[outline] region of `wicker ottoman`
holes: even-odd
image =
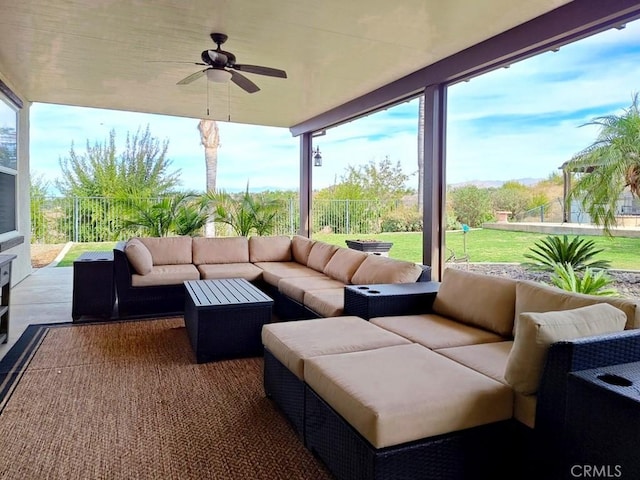
[[[266,395],[272,399],[291,423],[298,434],[304,440],[304,364],[307,359],[316,356],[373,349],[411,343],[404,338],[380,328],[358,317],[337,317],[267,324],[262,328],[262,340],[264,347],[264,387]]]
[[[512,427],[513,396],[511,388],[417,344],[387,347],[373,350],[315,357],[305,361],[306,394],[304,432],[306,446],[320,458],[338,479],[375,479],[402,478],[439,479],[495,478],[509,454],[509,433]]]

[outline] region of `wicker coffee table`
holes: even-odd
[[[241,278],[231,279],[200,280],[184,281],[186,291],[184,319],[191,345],[195,354],[197,363],[223,359],[256,356],[262,355],[261,329],[263,325],[271,320],[273,300],[246,280]]]

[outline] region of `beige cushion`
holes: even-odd
[[[242,263],[249,262],[249,250],[247,237],[197,237],[193,239],[193,261],[194,265],[209,264]]]
[[[504,377],[505,370],[509,354],[513,345],[513,341],[498,342],[486,343],[475,345],[438,349],[436,352],[445,356],[474,370],[502,383],[507,383]]]
[[[537,395],[525,395],[516,391],[514,394],[514,418],[525,425],[531,428],[535,428],[535,423],[537,403]]]
[[[331,258],[339,248],[337,246],[318,241],[316,241],[311,248],[307,262],[307,266],[322,273]]]
[[[294,235],[291,241],[291,247],[293,260],[297,262],[302,265],[307,265],[308,259],[311,249],[315,242],[315,241],[308,238],[298,235]]]
[[[151,254],[154,266],[159,265],[167,265],[192,264],[192,238],[187,236],[182,237],[139,237],[139,240],[147,247]]]
[[[435,314],[423,314],[419,315],[409,315],[371,318],[371,322],[381,327],[405,337],[428,348],[435,349],[492,342],[499,342],[504,339],[497,334],[452,320]]]
[[[514,317],[514,308],[516,297],[516,280],[470,272],[454,268],[447,268],[443,273],[442,281],[433,304],[433,311],[443,316],[447,317],[494,332],[504,337],[512,336]]]
[[[197,280],[201,278],[197,268],[192,264],[186,264],[182,265],[166,265],[154,266],[149,274],[144,275],[132,274],[132,287],[140,287],[164,285],[172,285],[181,284],[187,280]]]
[[[310,309],[323,317],[333,317],[342,315],[344,312],[344,288],[335,288],[337,289],[314,290],[305,292],[303,299],[303,304]]]
[[[410,343],[408,340],[379,328],[358,317],[350,316],[274,323],[263,326],[262,331],[262,341],[264,346],[284,365],[300,379],[304,380],[304,361],[309,358],[322,355],[365,350]]]
[[[344,284],[341,282],[330,278],[326,276],[310,276],[306,277],[284,278],[278,282],[278,288],[281,293],[300,303],[303,303],[305,292],[314,290],[343,288]]]
[[[518,318],[516,334],[513,347],[509,356],[505,372],[505,379],[518,392],[529,395],[537,391],[549,346],[555,342],[615,332],[623,330],[626,320],[624,312],[605,303],[570,310],[541,313],[521,313]]]
[[[198,265],[198,270],[200,273],[201,279],[213,279],[236,278],[243,278],[249,281],[256,281],[262,279],[262,270],[258,267],[250,263],[223,263],[221,264],[208,264]]]
[[[375,255],[368,255],[358,268],[351,279],[351,284],[371,284],[394,283],[410,283],[414,282],[420,277],[422,270],[419,266],[413,263],[389,258]]]
[[[516,288],[515,319],[523,312],[542,312],[567,310],[599,303],[607,303],[625,312],[627,319],[625,328],[640,328],[640,308],[638,308],[638,300],[581,294],[565,291],[558,288],[531,281],[518,281]]]
[[[151,254],[145,245],[137,238],[131,238],[126,244],[124,248],[125,255],[137,274],[142,275],[146,275],[152,271],[153,261]]]
[[[483,425],[512,418],[513,406],[513,393],[511,388],[416,344],[387,347],[366,351],[313,357],[305,361],[303,380],[340,415],[376,448],[381,448]]]
[[[324,268],[323,272],[330,277],[340,281],[346,284],[350,283],[352,277],[358,268],[368,256],[366,253],[344,248],[340,248],[335,253]]]
[[[277,287],[280,280],[284,278],[312,276],[323,276],[323,273],[317,271],[295,262],[258,262],[254,264],[263,270],[263,280],[269,284]]]
[[[249,258],[252,263],[261,262],[270,262],[291,261],[291,241],[290,237],[282,235],[283,236],[268,236],[264,237],[258,236],[253,236],[249,238]]]

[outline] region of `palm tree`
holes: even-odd
[[[201,143],[205,150],[206,174],[206,192],[216,192],[217,165],[218,161],[219,133],[217,121],[208,119],[201,119],[198,124],[198,128],[201,138]],[[205,225],[205,236],[215,236],[215,223],[211,221]]]
[[[598,125],[600,129],[595,142],[574,156],[567,164],[568,171],[583,172],[572,188],[569,198],[578,199],[595,224],[602,226],[605,232],[610,235],[610,228],[616,225],[616,213],[618,198],[627,187],[635,198],[640,196],[640,115],[638,93],[634,93],[630,107],[624,109],[622,114],[597,117],[585,125]]]

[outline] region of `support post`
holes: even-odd
[[[432,266],[432,278],[437,281],[441,280],[444,262],[445,228],[444,222],[446,199],[446,164],[445,157],[446,125],[446,86],[442,84],[429,85],[425,90],[424,149],[424,158],[423,237],[423,264]]]

